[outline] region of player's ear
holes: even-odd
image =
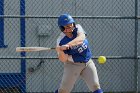
[[[63,26],[59,26],[60,30],[63,32],[65,29]]]

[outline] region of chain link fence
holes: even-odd
[[[63,72],[63,64],[58,59],[55,50],[38,52],[20,53],[15,52],[15,48],[21,46],[51,47],[56,47],[56,40],[60,33],[60,31],[57,25],[57,20],[58,16],[64,13],[68,13],[73,16],[77,24],[81,24],[87,33],[87,37],[90,43],[90,45],[93,55],[93,60],[97,68],[101,86],[105,93],[128,93],[126,92],[138,93],[140,90],[140,79],[139,81],[140,73],[140,36],[140,0],[58,0],[1,0],[0,3],[0,30],[1,28],[0,37],[0,93],[34,93],[38,92],[45,93],[53,93],[59,86]],[[86,85],[84,81],[80,78],[76,83],[72,91],[73,92],[78,92],[85,93],[90,92]],[[97,59],[99,55],[103,55],[107,57],[107,62],[103,65],[98,64]]]

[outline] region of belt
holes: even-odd
[[[80,63],[88,63],[86,62],[77,62]]]
[[[90,60],[86,62],[82,61],[83,62],[76,62],[79,63],[88,63],[91,59]]]
[[[83,61],[81,62],[75,62],[69,61],[67,62],[76,63],[88,63]]]

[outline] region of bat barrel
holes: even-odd
[[[41,47],[17,47],[16,50],[16,52],[29,52],[38,51],[49,50],[56,49],[54,48]]]

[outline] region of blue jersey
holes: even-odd
[[[90,45],[88,45],[88,41],[89,40],[85,39],[82,44],[75,46],[74,46],[71,48],[67,50],[64,50],[64,53],[70,55],[72,58],[73,62],[85,62],[85,63],[89,61],[89,60],[92,56],[92,54],[88,46]],[[59,41],[59,46],[65,45],[66,44],[71,41],[77,37],[77,34],[78,28],[75,28],[73,32],[73,36],[74,37],[70,38],[66,36],[62,36],[64,37]]]

